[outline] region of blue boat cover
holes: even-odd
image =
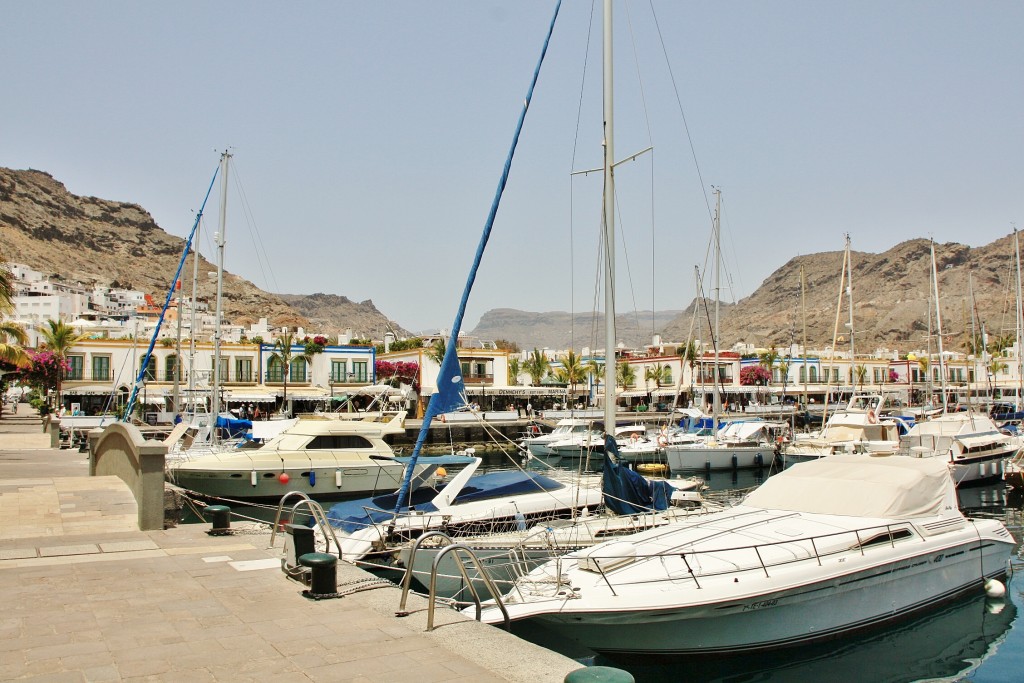
[[[606,508],[616,514],[634,514],[667,509],[674,488],[665,481],[650,481],[627,467],[618,463],[619,457],[616,440],[606,434],[605,443],[603,482],[604,503]]]
[[[220,430],[227,432],[229,438],[236,438],[241,437],[252,430],[252,422],[248,420],[235,419],[219,415],[216,421],[216,427]]]

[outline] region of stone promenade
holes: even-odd
[[[438,629],[426,633],[426,601],[413,597],[410,617],[395,618],[401,592],[393,586],[367,590],[337,599],[313,601],[301,596],[303,586],[281,573],[278,552],[268,550],[269,534],[255,528],[239,529],[229,536],[209,536],[206,525],[184,525],[162,531],[142,532],[137,529],[135,501],[127,487],[116,477],[87,477],[86,453],[50,448],[50,440],[25,404],[21,414],[0,417],[0,680],[77,681],[338,681],[430,683],[444,681],[560,681],[580,664],[495,629],[438,609]],[[347,565],[338,565],[338,586],[356,585],[370,575]]]

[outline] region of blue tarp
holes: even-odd
[[[217,429],[222,432],[222,434],[226,432],[228,438],[234,438],[243,437],[252,430],[252,422],[249,420],[243,420],[226,417],[222,415],[217,417],[216,424]]]
[[[616,514],[635,514],[657,510],[667,510],[673,489],[667,481],[651,481],[623,465],[618,464],[619,455],[615,438],[606,435],[603,476],[604,503],[606,508]]]

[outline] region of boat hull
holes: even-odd
[[[324,499],[364,495],[375,492],[393,490],[400,486],[404,469],[402,465],[378,465],[372,462],[357,466],[310,468],[308,461],[304,467],[288,467],[271,470],[263,469],[207,470],[179,468],[169,474],[168,479],[176,485],[188,490],[197,492],[209,497],[245,500],[270,499],[276,501],[290,491],[299,491],[313,497]]]
[[[765,467],[771,465],[775,456],[774,448],[768,445],[754,446],[677,448],[669,447],[665,449],[666,457],[670,470],[674,472],[745,469]]]
[[[833,575],[821,581],[734,599],[657,610],[588,612],[571,610],[571,601],[565,601],[568,609],[538,615],[532,618],[565,637],[598,652],[702,655],[767,650],[834,638],[902,619],[953,599],[965,593],[982,590],[983,579],[979,576],[979,553],[988,578],[1004,578],[1011,544],[971,541],[922,556],[913,556],[847,574]],[[517,618],[516,605],[510,605],[513,620]]]

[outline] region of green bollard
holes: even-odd
[[[571,672],[564,677],[564,683],[634,683],[635,679],[630,673],[624,670],[611,667],[601,666],[592,666],[578,669]]]
[[[227,535],[230,531],[230,507],[223,505],[212,505],[204,507],[204,514],[211,516],[212,528],[208,533],[212,535]]]

